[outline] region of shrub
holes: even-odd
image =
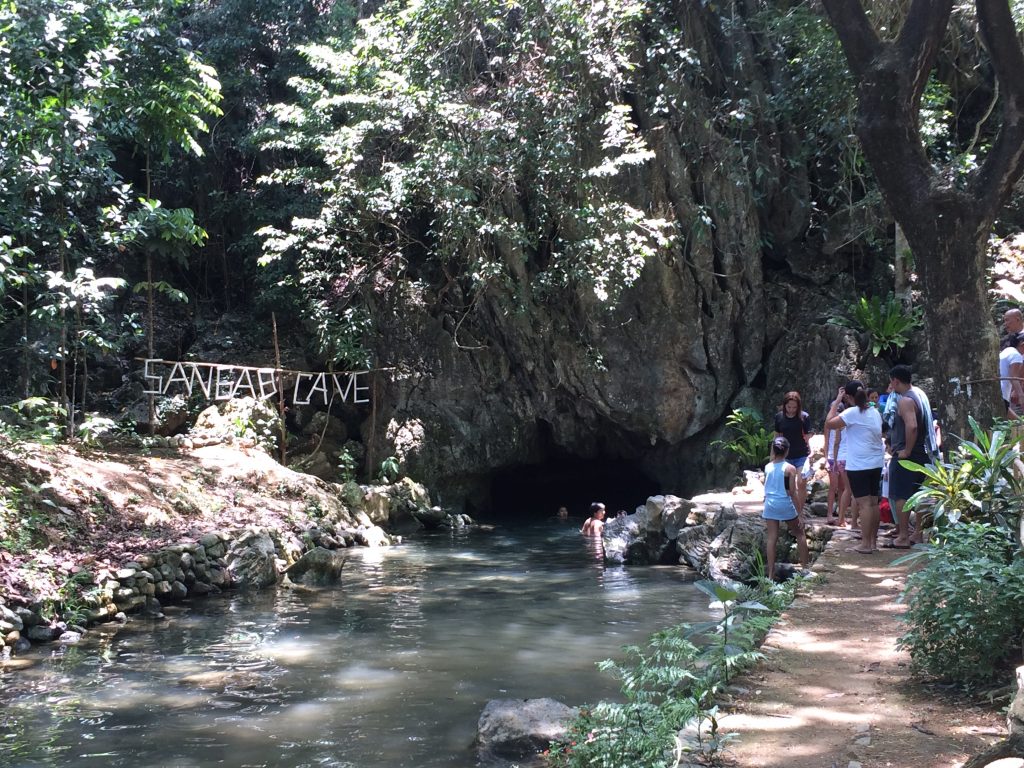
[[[913,672],[970,687],[991,681],[1014,660],[1020,660],[1022,632],[1024,628],[1024,563],[1017,543],[1007,529],[985,522],[962,522],[947,527],[937,535],[935,545],[911,556],[927,558],[925,567],[909,576],[904,598],[908,603],[906,618],[909,628],[898,644],[910,653]]]
[[[906,506],[908,510],[931,507],[936,527],[940,529],[956,525],[961,519],[988,523],[1002,529],[1010,535],[1018,535],[1022,509],[1024,505],[1024,483],[1014,467],[1021,456],[1008,429],[995,429],[991,434],[982,429],[974,419],[969,418],[974,440],[962,440],[947,462],[926,466],[907,461],[900,462],[911,470],[921,472],[926,476],[922,488],[909,499]]]
[[[795,582],[777,586],[767,579],[759,579],[755,587],[729,587],[711,582],[699,582],[695,585],[723,606],[723,618],[695,625],[683,624],[653,634],[646,647],[625,647],[626,659],[621,662],[605,660],[598,666],[620,679],[624,703],[604,702],[581,710],[580,716],[571,724],[566,741],[552,745],[550,763],[567,768],[642,768],[680,764],[685,754],[710,762],[735,735],[720,732],[715,698],[732,675],[750,666],[762,656],[755,648],[783,607],[793,600]]]
[[[848,306],[844,314],[834,319],[832,323],[867,333],[870,339],[872,355],[876,357],[885,352],[901,350],[908,342],[911,334],[923,326],[921,308],[914,308],[908,312],[897,297],[890,293],[885,299],[875,296],[870,299],[863,297]]]
[[[771,442],[773,433],[766,428],[766,419],[754,408],[737,408],[732,411],[726,419],[726,425],[734,434],[729,440],[716,440],[711,445],[721,445],[740,459],[743,468],[761,468],[768,462]]]

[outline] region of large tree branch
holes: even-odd
[[[1017,38],[1014,23],[1007,0],[976,0],[979,28],[1002,91],[1002,123],[992,147],[980,168],[970,181],[970,191],[981,202],[986,219],[991,222],[1005,203],[1012,191],[1014,185],[1024,171],[1024,76],[1024,53]]]
[[[852,72],[858,80],[862,79],[874,59],[880,51],[880,42],[859,0],[823,0],[824,7],[839,38]]]
[[[910,95],[912,110],[916,114],[930,74],[945,34],[953,4],[952,0],[914,0],[900,30],[895,45],[898,56],[910,73],[911,91]]]

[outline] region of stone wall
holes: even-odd
[[[162,607],[235,589],[257,589],[275,586],[290,567],[311,551],[340,551],[354,547],[382,547],[401,542],[401,537],[386,532],[382,526],[409,532],[426,527],[466,525],[466,517],[448,515],[431,504],[426,488],[406,478],[389,486],[343,486],[348,513],[320,519],[298,519],[290,530],[249,527],[217,531],[137,556],[117,568],[75,572],[72,579],[81,589],[59,604],[38,602],[21,606],[0,598],[0,659],[28,651],[34,644],[54,641],[75,645],[90,625],[108,621],[126,621],[129,614],[140,613],[152,618],[162,618]],[[327,566],[340,571],[341,563]],[[306,578],[305,583],[323,583]]]

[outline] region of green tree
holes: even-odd
[[[75,297],[94,276],[93,268],[103,254],[96,244],[103,225],[100,204],[116,204],[122,191],[112,167],[113,155],[95,125],[105,106],[102,92],[116,76],[114,45],[124,27],[108,3],[86,5],[62,0],[43,0],[31,3],[0,3],[0,74],[5,86],[0,92],[0,111],[4,116],[4,130],[0,140],[0,226],[15,257],[0,300],[8,313],[20,314],[21,390],[23,397],[33,388],[39,361],[52,361],[58,367],[60,398],[70,417],[76,393],[68,391],[68,360],[78,360],[83,337],[93,338],[104,319],[92,314],[97,302],[81,302]],[[102,293],[116,286],[102,281],[91,286]]]
[[[5,236],[0,314],[20,316],[21,392],[29,395],[40,359],[58,366],[60,394],[73,433],[74,404],[80,393],[68,389],[69,374],[76,381],[81,363],[81,392],[85,392],[87,353],[108,348],[117,333],[99,301],[124,285],[102,274],[123,269],[116,235],[132,217],[132,201],[140,195],[118,172],[116,156],[121,142],[135,130],[148,136],[146,150],[152,155],[155,141],[164,140],[160,158],[176,143],[195,148],[194,135],[203,127],[200,114],[216,96],[215,80],[181,35],[175,14],[181,3],[142,0],[138,2],[40,0],[30,3],[0,2],[0,113],[5,117],[5,130],[0,137],[0,231]],[[158,129],[145,119],[166,123]],[[173,45],[156,43],[172,39]]]
[[[313,72],[291,80],[296,99],[274,108],[275,122],[266,132],[264,147],[286,159],[267,179],[314,196],[318,206],[312,215],[294,218],[286,227],[267,227],[265,264],[286,263],[284,282],[303,298],[306,315],[326,356],[358,358],[369,305],[416,301],[425,286],[438,286],[451,295],[460,317],[470,310],[482,293],[500,284],[521,302],[563,299],[565,288],[586,288],[604,302],[638,277],[646,259],[669,243],[673,226],[628,202],[628,171],[653,157],[637,127],[626,94],[642,54],[639,30],[646,10],[642,4],[620,0],[596,6],[534,0],[514,6],[495,0],[431,0],[413,5],[391,3],[362,25],[353,46],[333,41],[301,48]]]
[[[140,200],[141,210],[133,216],[133,223],[146,234],[132,241],[141,243],[145,261],[146,280],[142,283],[147,293],[147,341],[149,358],[155,357],[154,294],[158,289],[179,299],[185,299],[184,293],[171,291],[165,281],[157,281],[154,276],[154,255],[180,255],[183,247],[202,244],[207,234],[192,223],[192,210],[162,211],[159,201],[153,200],[153,161],[168,162],[176,148],[198,155],[204,154],[197,137],[209,129],[204,117],[219,115],[220,86],[215,70],[200,59],[187,39],[182,37],[173,13],[186,5],[185,0],[155,0],[151,5],[137,10],[139,22],[126,40],[128,56],[124,82],[113,97],[114,116],[108,124],[112,134],[128,139],[144,156],[145,197]],[[149,426],[154,426],[154,399],[149,397]]]
[[[998,388],[990,382],[996,366],[995,334],[989,322],[986,276],[988,234],[1024,170],[1024,57],[1009,3],[1004,0],[975,0],[978,33],[998,85],[1000,112],[987,154],[966,173],[928,154],[922,103],[953,12],[953,0],[913,0],[896,26],[881,29],[858,1],[824,0],[824,5],[840,39],[857,87],[858,107],[856,132],[887,204],[906,235],[928,300],[924,306],[929,355],[942,373],[935,396],[955,414],[949,425],[955,434],[967,434],[968,413],[983,420],[997,411]],[[958,384],[972,380],[974,399],[963,399]]]

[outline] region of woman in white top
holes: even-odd
[[[825,426],[830,429],[842,430],[842,441],[846,446],[846,469],[849,486],[852,494],[855,513],[858,517],[862,534],[862,545],[852,551],[867,555],[876,551],[876,538],[879,521],[878,496],[884,459],[881,415],[868,403],[866,390],[860,381],[852,381],[838,391],[836,400],[832,403]],[[854,406],[846,408],[841,414],[837,413],[839,406],[844,403]]]

